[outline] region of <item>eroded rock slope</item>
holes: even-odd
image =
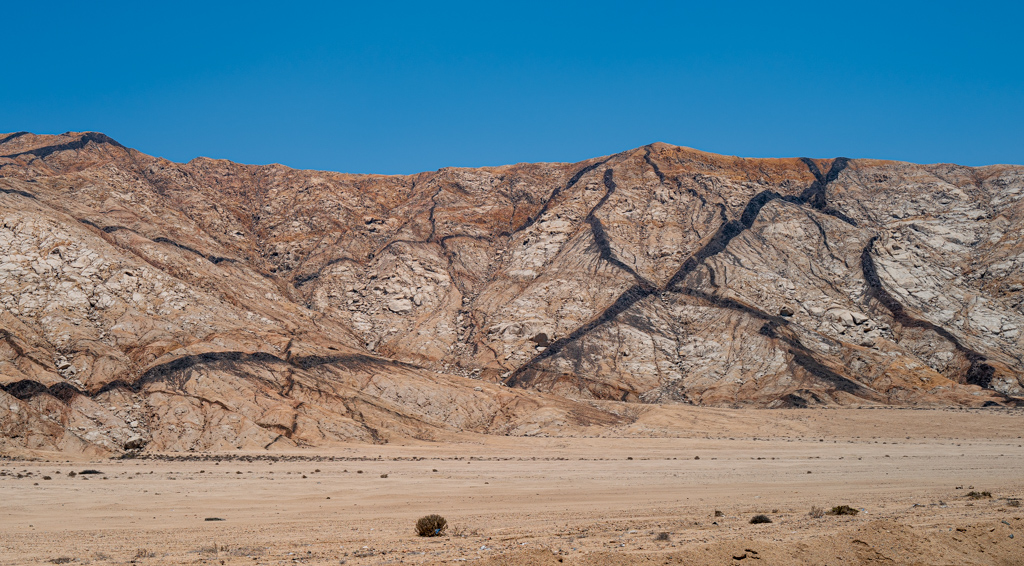
[[[565,434],[621,421],[589,400],[766,407],[865,404],[1017,404],[1024,393],[1022,382],[1024,166],[967,167],[842,159],[741,159],[659,144],[574,164],[526,164],[476,169],[449,168],[410,176],[350,175],[198,158],[184,165],[142,154],[96,132],[51,136],[0,134],[0,447],[108,452],[134,448],[191,450],[302,446],[352,439],[383,442],[396,435],[429,438],[458,430],[503,434]]]

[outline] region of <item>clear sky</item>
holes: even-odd
[[[530,161],[576,161],[660,141],[719,153],[746,156],[866,157],[973,165],[1024,162],[1024,9],[1020,2],[600,2],[362,2],[358,3],[242,2],[79,2],[6,2],[2,11],[3,63],[0,67],[0,132],[101,131],[140,151],[182,162],[197,156],[362,173],[409,173],[449,166],[480,166]]]

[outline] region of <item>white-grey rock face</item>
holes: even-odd
[[[411,176],[348,175],[200,159],[180,165],[124,148],[100,133],[54,135],[0,134],[0,432],[30,448],[115,450],[145,446],[173,450],[315,444],[346,439],[382,441],[392,434],[428,436],[457,428],[489,432],[533,434],[555,423],[615,423],[617,418],[573,399],[772,407],[823,404],[1016,404],[1023,395],[1024,259],[1021,231],[1024,167],[976,168],[860,160],[740,159],[659,144],[576,164],[530,164],[478,169],[449,168]],[[553,407],[546,421],[529,414],[539,407]],[[538,389],[551,395],[530,395],[516,388]]]

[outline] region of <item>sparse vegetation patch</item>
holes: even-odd
[[[418,536],[427,537],[442,536],[447,528],[447,522],[444,517],[436,514],[432,514],[420,518],[416,524],[416,532]]]

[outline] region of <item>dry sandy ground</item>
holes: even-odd
[[[817,410],[763,411],[658,407],[608,437],[540,438],[457,437],[446,443],[398,442],[382,446],[350,445],[286,454],[240,454],[192,455],[193,460],[139,460],[69,461],[51,454],[47,460],[0,459],[0,527],[0,564],[437,564],[467,561],[479,564],[1024,564],[1024,507],[1013,507],[1014,499],[1024,497],[1024,412],[1003,410]],[[453,526],[446,537],[420,538],[413,534],[415,519],[430,512],[443,514]],[[857,516],[809,517],[809,509],[845,504],[862,510]],[[766,513],[772,524],[749,524],[751,516]],[[968,499],[971,491],[991,491],[992,498]],[[97,469],[103,474],[68,476],[86,469]]]

